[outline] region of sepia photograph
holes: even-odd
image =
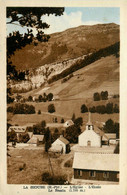
[[[7,184],[65,185],[119,185],[120,169],[120,159],[119,155],[120,147],[120,45],[120,7],[15,7],[6,7],[6,63],[7,101],[6,105],[7,115],[7,132],[6,136],[7,154]]]

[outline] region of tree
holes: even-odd
[[[49,152],[48,151],[51,146],[51,133],[49,129],[50,128],[47,128],[45,134],[45,152]]]
[[[109,114],[113,113],[113,103],[109,103],[107,104],[106,105],[106,110],[107,114]]]
[[[28,142],[30,138],[28,133],[22,133],[24,134],[20,134],[19,137],[19,141],[17,142],[23,143],[27,143]]]
[[[116,103],[113,109],[114,114],[115,113],[119,113],[119,107]]]
[[[67,127],[65,133],[65,138],[71,142],[72,143],[77,143],[78,141],[78,136],[80,135],[81,131],[80,127],[76,126],[77,125],[74,125]]]
[[[41,96],[40,94],[38,98],[39,102],[42,102],[43,100],[42,94]]]
[[[96,93],[94,93],[93,97],[94,101],[99,101],[100,99],[100,95],[97,91]]]
[[[114,132],[116,133],[116,137],[118,140],[120,136],[119,133],[119,123],[115,123],[114,126]]]
[[[29,96],[28,98],[28,102],[29,100],[30,102],[33,100],[32,96]]]
[[[105,105],[98,105],[96,108],[96,112],[100,114],[102,114],[106,113],[106,109]]]
[[[108,91],[102,91],[101,94],[101,99],[103,100],[107,100],[108,98]]]
[[[105,123],[105,124],[104,128],[105,132],[110,133],[114,132],[114,121],[112,119],[108,119]]]
[[[71,118],[74,123],[76,116],[75,118],[75,113],[73,113],[72,118]]]
[[[64,119],[62,117],[61,122],[62,123],[64,123]]]
[[[25,78],[25,74],[27,74],[23,71],[18,72],[16,69],[14,64],[12,64],[11,57],[15,52],[16,50],[26,46],[27,44],[31,44],[33,40],[35,42],[36,40],[42,42],[46,42],[49,40],[50,36],[44,34],[43,29],[49,28],[49,26],[45,21],[44,23],[41,17],[46,14],[48,14],[48,16],[51,14],[55,14],[55,16],[60,16],[63,14],[64,10],[64,8],[62,7],[9,7],[7,8],[6,17],[11,19],[10,20],[10,21],[6,23],[10,25],[12,24],[17,25],[24,27],[25,25],[27,28],[27,33],[23,34],[25,35],[20,34],[20,32],[19,31],[11,33],[9,35],[7,38],[7,75],[8,75],[10,79],[19,80],[24,80]],[[8,92],[7,96],[7,100],[9,103],[14,101],[8,96],[10,95]],[[36,29],[37,31],[36,38],[34,37],[32,28]],[[8,86],[7,86],[9,89],[9,81],[7,82]]]
[[[55,127],[54,133],[52,135],[52,142],[54,142],[60,135],[59,130],[56,128]]]
[[[75,126],[79,127],[82,126],[83,122],[83,121],[82,117],[79,117],[75,119],[74,122]]]
[[[14,130],[12,130],[12,131],[7,133],[7,142],[16,142],[17,140],[17,136]]]
[[[64,8],[62,7],[8,7],[7,10],[7,18],[10,18],[10,21],[6,23],[9,24],[15,24],[15,22],[19,22],[16,24],[23,27],[24,26],[28,27],[28,32],[23,35],[25,36],[23,36],[18,32],[13,33],[13,35],[10,34],[10,37],[7,42],[8,56],[14,54],[14,51],[15,53],[16,49],[20,49],[28,44],[30,44],[33,40],[32,28],[36,28],[37,31],[36,38],[38,41],[45,42],[50,38],[49,35],[45,35],[43,31],[42,30],[50,27],[49,26],[46,22],[43,22],[41,17],[46,14],[48,14],[48,16],[51,14],[55,14],[55,16],[60,16],[63,14],[64,10]]]
[[[84,103],[81,107],[81,113],[89,112],[88,111],[88,109],[86,105]]]
[[[53,94],[51,93],[50,92],[47,96],[48,101],[52,101],[53,97]]]
[[[91,113],[95,113],[96,111],[96,107],[94,106],[92,107],[90,107],[89,110]]]
[[[48,107],[48,112],[52,113],[55,112],[55,108],[54,104],[50,104]]]

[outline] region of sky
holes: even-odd
[[[116,7],[66,7],[64,12],[62,16],[58,16],[52,15],[48,16],[46,15],[42,16],[42,20],[50,25],[49,29],[43,30],[46,34],[52,34],[50,33],[60,32],[65,30],[69,28],[76,27],[82,25],[90,25],[106,23],[113,23],[120,24],[120,9]],[[10,32],[18,30],[22,33],[27,32],[26,27],[23,27],[23,28],[18,25],[7,24],[7,36]],[[34,34],[36,34],[36,31],[34,31]],[[9,21],[8,18],[7,21]]]

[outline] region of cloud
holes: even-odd
[[[86,22],[82,21],[82,12],[78,11],[76,12],[72,12],[69,14],[68,15],[65,11],[64,15],[60,16],[61,17],[52,15],[48,16],[46,15],[42,17],[42,21],[46,22],[51,25],[50,26],[49,29],[44,30],[44,32],[48,34],[56,32],[60,32],[65,30],[69,28],[76,27],[82,25],[92,25],[100,23],[101,22],[95,21],[88,21]]]
[[[48,16],[46,15],[42,16],[42,21],[47,23],[51,26],[47,29],[44,29],[43,31],[48,34],[54,33],[56,32],[60,32],[66,30],[66,29],[76,27],[82,25],[92,25],[102,23],[98,21],[88,21],[84,22],[82,19],[82,12],[80,11],[76,11],[78,12],[72,12],[69,14],[68,15],[65,11],[64,14],[65,15],[59,16],[52,15]],[[27,32],[27,27],[22,27],[16,24],[8,24],[7,27],[7,35],[11,32],[20,30],[20,33],[25,34],[23,33]],[[36,33],[37,33],[35,29],[33,29],[33,34],[36,35]]]

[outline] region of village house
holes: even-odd
[[[8,130],[8,132],[15,131],[15,132],[17,136],[17,141],[19,138],[20,134],[26,133],[26,126],[10,126]]]
[[[44,144],[44,135],[36,134],[37,135],[34,134],[27,143],[30,145],[37,146]]]
[[[67,128],[68,127],[75,124],[73,122],[72,120],[67,120],[63,125],[63,127]]]
[[[118,183],[119,181],[119,154],[106,154],[90,153],[76,152],[74,155],[73,166],[74,176],[72,180],[72,183],[77,185],[81,183],[84,184],[89,184],[87,183],[94,184],[110,184],[113,182]]]
[[[116,134],[114,133],[105,133],[102,138],[102,143],[103,145],[107,145],[116,144]]]
[[[64,135],[60,135],[60,137],[52,143],[52,145],[50,149],[50,151],[54,151],[52,152],[57,151],[58,151],[65,154],[69,152],[70,152],[70,148],[69,141],[62,136]]]

